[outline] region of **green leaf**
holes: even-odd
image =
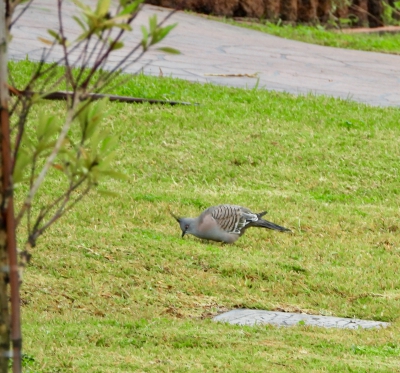
[[[119,41],[118,41],[113,44],[113,41],[110,41],[110,45],[112,45],[112,49],[110,50],[117,50],[123,48],[124,44],[123,42]]]
[[[76,16],[71,17],[78,23],[83,30],[83,31],[87,31],[87,27],[86,26],[80,18]]]
[[[101,153],[107,153],[113,150],[117,147],[118,143],[118,138],[115,136],[108,136],[110,137],[106,137],[103,141],[100,148]]]
[[[161,40],[170,33],[170,31],[174,29],[177,25],[177,23],[170,25],[164,27],[160,29],[160,34]]]
[[[143,26],[142,24],[141,29],[143,35],[143,39],[147,39],[145,40],[147,41],[149,35],[148,31],[144,25]]]
[[[149,30],[150,34],[152,34],[156,31],[157,27],[157,16],[155,15],[149,17]]]
[[[124,23],[118,23],[120,24],[115,24],[114,27],[120,28],[127,31],[132,31],[132,27],[128,24]]]
[[[132,3],[137,3],[139,5],[145,1],[146,0],[134,0],[136,1],[130,0],[120,0],[120,5],[124,7],[127,6]]]
[[[141,29],[143,36],[141,43],[144,50],[146,50],[148,46],[148,38],[149,34],[145,26],[143,26],[142,24]]]
[[[125,0],[126,4],[120,4],[125,7],[124,8],[117,16],[126,14],[133,15],[137,10],[140,4],[143,3],[144,0],[138,0],[130,3],[128,3]]]
[[[35,146],[34,142],[31,137],[26,134],[26,131],[24,131],[21,142],[21,147],[32,153],[34,152]]]
[[[23,151],[21,147],[18,152],[17,158],[15,163],[13,175],[13,180],[15,184],[20,182],[23,180],[24,172],[26,168],[32,161],[31,157],[24,151]]]
[[[121,196],[120,195],[119,193],[106,190],[102,189],[96,189],[96,192],[100,194],[101,195],[115,197]]]
[[[157,49],[170,54],[180,54],[182,53],[178,50],[170,47],[159,47],[161,48],[157,48]]]
[[[53,149],[55,145],[56,141],[40,141],[35,148],[35,151],[36,155],[40,155],[43,151],[50,149]]]
[[[85,32],[80,35],[76,40],[78,42],[86,39],[91,33],[91,31],[89,30]]]
[[[61,44],[62,43],[62,39],[60,35],[56,32],[54,30],[48,29],[47,32]]]
[[[79,120],[82,132],[82,137],[83,141],[89,139],[94,133],[97,130],[98,126],[103,118],[104,114],[104,103],[109,99],[104,99],[99,101],[95,104],[92,103],[87,105],[87,101],[81,104],[84,105],[84,109],[81,110],[78,116],[78,120]]]
[[[79,0],[72,0],[75,5],[76,5],[83,10],[90,10],[90,7],[84,4]]]
[[[40,111],[39,114],[38,123],[36,131],[37,139],[40,140],[44,135],[46,131],[47,124],[49,119],[48,115],[46,114],[42,111]]]
[[[82,12],[87,18],[87,22],[91,29],[96,27],[99,20],[99,16],[97,15],[89,8],[89,9]]]
[[[176,27],[177,23],[170,25],[160,28],[154,31],[152,35],[152,40],[150,44],[151,45],[155,44],[159,42],[165,38],[172,29]]]
[[[101,161],[98,167],[99,171],[106,170],[110,167],[112,162],[114,162],[116,157],[117,157],[117,152],[115,151],[113,151],[111,152],[101,159]]]
[[[105,17],[107,14],[109,10],[110,6],[110,0],[98,0],[97,8],[96,10],[96,14],[100,17]]]
[[[69,164],[71,160],[75,159],[75,153],[73,149],[69,146],[70,147],[64,147],[61,149],[59,154],[63,155],[65,158],[65,159],[69,158],[68,159]]]
[[[55,121],[55,117],[47,114],[42,111],[39,114],[38,123],[36,131],[36,135],[38,140],[40,141],[43,139],[49,139],[56,134],[59,128],[56,124]]]
[[[42,37],[38,37],[37,39],[43,43],[49,45],[53,45],[53,42],[47,39]]]
[[[99,110],[96,107],[96,111],[93,114],[88,123],[88,125],[86,129],[85,138],[91,138],[91,137],[95,132],[98,128],[98,126],[103,118],[103,113]]]
[[[90,148],[92,153],[97,154],[98,152],[99,145],[104,139],[107,135],[105,131],[96,131],[90,139]]]
[[[124,174],[124,173],[112,170],[104,170],[98,169],[100,170],[97,170],[99,174],[105,175],[117,180],[129,180],[129,179],[128,175]]]
[[[126,24],[118,24],[117,27],[118,27],[125,30],[126,31],[131,31],[133,30],[131,26],[132,25]]]
[[[114,27],[120,24],[119,22],[127,21],[130,17],[130,15],[120,15],[122,16],[117,16],[104,21],[101,23],[101,27]],[[126,22],[125,25],[128,25]]]
[[[87,128],[89,119],[88,120],[89,112],[90,108],[86,101],[85,101],[80,104],[85,107],[83,109],[79,108],[78,121],[79,121],[82,133],[83,134],[85,134],[86,128]]]

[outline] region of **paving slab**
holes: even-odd
[[[380,106],[400,106],[400,56],[319,46],[281,38],[255,31],[226,24],[183,12],[176,12],[166,24],[179,23],[162,44],[181,50],[182,55],[171,55],[155,50],[149,52],[136,64],[128,68],[127,72],[133,73],[142,70],[147,74],[158,75],[161,69],[164,75],[204,83],[208,83],[247,88],[257,87],[263,89],[289,92],[295,94],[313,93],[343,98]],[[44,45],[38,40],[39,36],[48,38],[47,29],[57,29],[58,21],[55,0],[35,0],[29,9],[19,20],[13,28],[13,39],[9,52],[10,58],[16,60],[28,58],[35,61],[40,60]],[[134,47],[141,38],[140,25],[148,23],[148,17],[156,13],[160,20],[169,13],[168,9],[147,5],[146,4],[134,23],[135,28],[133,33],[125,37],[125,47],[117,51],[104,68],[112,69],[126,52]],[[79,28],[71,17],[77,14],[75,5],[69,0],[64,0],[63,20],[70,40],[78,35]],[[58,61],[62,55],[60,49],[55,49],[49,56],[50,61]],[[233,75],[256,74],[259,78]],[[85,4],[94,5],[96,0],[85,0]],[[212,77],[206,74],[220,74]]]
[[[246,309],[235,309],[217,316],[212,319],[215,321],[220,322],[224,322],[237,325],[246,325],[250,326],[267,324],[279,326],[286,326],[305,325],[329,328],[352,329],[356,329],[360,328],[364,329],[385,328],[391,324],[386,322],[364,320],[352,318],[343,318],[330,316],[312,315],[296,313],[270,311]]]

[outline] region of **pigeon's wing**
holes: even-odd
[[[249,209],[234,205],[218,205],[220,206],[215,206],[209,209],[212,217],[214,218],[219,227],[223,230],[228,233],[241,234],[242,229],[248,224],[253,221],[258,221],[258,216],[250,211]]]

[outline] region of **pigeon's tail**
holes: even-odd
[[[290,229],[283,227],[268,221],[263,219],[262,219],[257,220],[259,221],[253,222],[252,226],[255,227],[257,227],[266,228],[283,232],[287,231],[291,231]]]
[[[275,230],[283,232],[287,231],[290,232],[291,230],[289,229],[278,225],[263,219],[262,218],[267,212],[265,211],[257,214],[259,220],[255,221],[248,225],[254,227],[258,227],[265,228]]]

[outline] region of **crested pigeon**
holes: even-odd
[[[182,231],[182,238],[187,234],[191,234],[199,238],[227,243],[234,243],[240,236],[244,234],[247,228],[254,227],[266,228],[280,231],[282,232],[290,230],[261,218],[268,212],[254,213],[247,208],[241,206],[224,204],[210,207],[204,211],[197,218],[177,217],[171,211],[170,213],[178,222]]]

